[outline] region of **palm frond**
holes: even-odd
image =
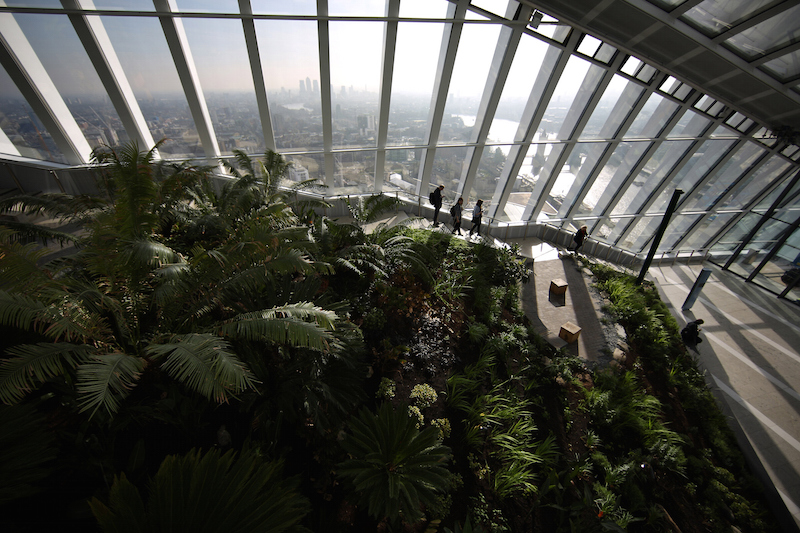
[[[223,454],[217,449],[203,454],[198,450],[192,450],[183,456],[167,456],[150,483],[146,506],[137,488],[122,475],[114,480],[108,506],[96,499],[91,500],[91,508],[104,531],[113,532],[191,531],[197,533],[207,533],[219,531],[262,531],[274,533],[297,530],[302,519],[310,510],[309,502],[299,493],[297,480],[282,478],[282,462],[265,462],[256,452],[244,451],[237,459],[232,451]]]
[[[0,324],[10,326],[19,329],[28,331],[33,329],[40,325],[39,322],[46,307],[41,301],[23,294],[11,294],[5,291],[0,290]]]
[[[27,290],[42,283],[46,282],[49,278],[43,270],[38,267],[39,263],[50,251],[32,243],[24,245],[16,242],[9,242],[4,239],[0,243],[0,274],[3,280],[4,287],[8,290]],[[0,230],[0,238],[8,236],[12,232],[8,233],[4,230]]]
[[[32,195],[20,194],[0,199],[0,212],[7,212],[12,211],[24,213],[30,215],[45,215],[50,218],[57,219],[65,222],[69,221],[82,220],[89,212],[106,207],[108,202],[102,198],[86,195],[73,195],[62,193],[49,193],[38,195]]]
[[[136,384],[145,364],[142,359],[122,353],[111,353],[93,357],[91,362],[84,363],[77,368],[79,401],[81,405],[81,412],[91,411],[90,418],[101,408],[111,415],[118,411],[121,400],[128,396]]]
[[[222,338],[209,334],[174,335],[167,343],[150,345],[147,350],[156,361],[164,360],[160,367],[170,376],[211,400],[221,403],[227,402],[231,394],[235,394],[254,386],[255,381],[251,373],[232,350],[229,344]]]
[[[243,151],[238,149],[234,149],[233,152],[234,158],[238,166],[246,171],[246,174],[257,178],[255,170],[253,166],[253,162],[249,155]]]
[[[8,220],[1,223],[7,228],[14,231],[15,235],[11,240],[14,242],[26,242],[35,241],[45,246],[52,241],[62,246],[68,243],[74,244],[80,241],[79,237],[71,233],[52,228],[31,223]],[[51,250],[42,249],[42,255],[47,254]]]
[[[95,351],[92,347],[85,345],[77,345],[69,343],[40,343],[36,344],[19,345],[8,349],[6,354],[11,357],[0,362],[0,401],[7,404],[12,404],[19,401],[39,383],[51,378],[65,374],[65,368],[75,368],[88,360]]]
[[[336,313],[328,311],[307,302],[282,306],[255,312],[242,314],[222,324],[220,328],[224,335],[233,338],[262,341],[308,348],[320,351],[326,351],[333,348],[332,343],[335,339],[331,332],[334,328],[334,322],[337,318]]]
[[[173,249],[166,245],[148,238],[142,238],[126,242],[121,251],[120,259],[123,263],[135,268],[154,268],[161,267],[170,263],[181,263],[181,258]]]

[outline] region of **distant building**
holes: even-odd
[[[288,168],[288,176],[291,181],[299,182],[304,181],[311,179],[309,172],[306,168],[300,165],[295,164]]]

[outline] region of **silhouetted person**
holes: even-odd
[[[685,344],[691,348],[696,350],[696,345],[702,342],[702,338],[700,337],[701,325],[705,322],[701,319],[698,319],[687,324],[681,331],[681,337]]]
[[[438,219],[439,213],[443,203],[442,192],[444,188],[444,185],[439,185],[437,189],[434,190],[430,197],[430,201],[434,206],[434,210],[433,225],[436,226],[438,225]]]
[[[574,234],[573,239],[573,245],[567,248],[568,251],[573,251],[577,253],[578,249],[581,248],[584,242],[588,235],[588,229],[586,225],[582,225],[578,231]]]
[[[482,205],[483,201],[480,199],[478,199],[473,209],[472,226],[469,231],[469,235],[472,236],[473,232],[477,230],[477,235],[480,236],[480,230],[482,215],[483,214]]]
[[[463,206],[463,198],[459,198],[457,202],[456,202],[451,209],[451,214],[453,217],[453,222],[454,226],[452,232],[453,234],[462,235],[461,231],[461,227]]]

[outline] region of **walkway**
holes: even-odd
[[[702,336],[706,340],[699,345],[698,361],[706,373],[706,379],[726,413],[748,459],[764,468],[754,473],[767,477],[767,492],[779,497],[794,520],[795,532],[800,525],[800,364],[800,308],[710,264],[699,265],[654,266],[649,269],[649,278],[656,282],[665,301],[680,324],[699,318],[704,320]],[[712,272],[699,297],[689,311],[682,311],[682,306],[702,268],[709,268]]]

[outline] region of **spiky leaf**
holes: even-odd
[[[237,393],[254,386],[254,380],[251,373],[239,359],[225,340],[210,334],[174,335],[167,343],[150,345],[147,350],[155,360],[164,360],[160,367],[169,375],[193,390],[214,401],[221,403],[227,401],[232,393]]]

